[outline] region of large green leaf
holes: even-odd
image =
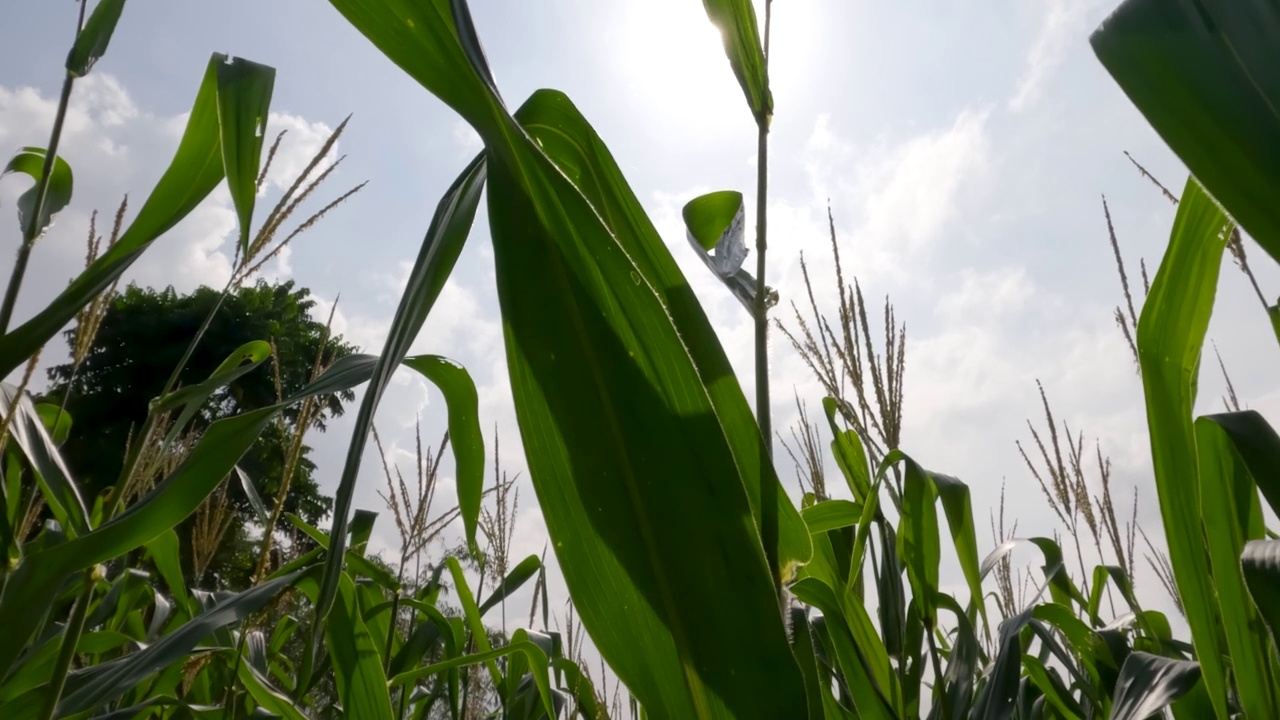
[[[99,0],[77,37],[66,61],[66,71],[73,77],[82,77],[88,74],[92,67],[105,53],[125,5],[125,0]]]
[[[1110,720],[1144,720],[1177,700],[1193,688],[1200,677],[1200,666],[1194,662],[1172,659],[1141,652],[1132,652],[1124,663],[1116,687]]]
[[[483,492],[484,460],[483,436],[478,415],[478,395],[473,381],[465,369],[444,357],[433,355],[422,355],[403,359],[403,364],[420,373],[438,387],[446,400],[450,443],[455,457],[458,506],[469,545],[474,549]]]
[[[531,473],[567,581],[595,643],[652,714],[677,717],[775,717],[805,706],[803,681],[790,651],[740,467],[745,460],[732,451],[703,381],[678,333],[654,288],[589,201],[509,116],[493,92],[463,3],[335,0],[334,4],[389,57],[454,108],[479,132],[488,149],[490,218],[513,390]]]
[[[566,95],[556,91],[539,90],[517,111],[516,118],[544,152],[588,200],[663,303],[683,341],[708,392],[733,453],[758,522],[765,511],[759,499],[762,485],[778,486],[779,559],[783,568],[808,562],[811,550],[808,531],[777,477],[772,462],[762,461],[763,453],[759,428],[726,354],[695,294],[602,140]]]
[[[227,60],[216,53],[210,61],[190,114],[187,125],[173,160],[135,218],[116,243],[82,273],[48,306],[22,325],[0,337],[0,376],[5,376],[24,362],[57,333],[90,301],[114,282],[142,253],[156,239],[175,225],[196,207],[224,177],[219,136],[217,69],[219,63],[245,63],[240,59]]]
[[[23,237],[28,237],[29,231],[34,230],[28,239],[33,240],[47,228],[54,216],[69,204],[73,189],[73,175],[70,165],[60,156],[54,159],[52,171],[48,179],[45,199],[35,226],[31,225],[40,187],[44,178],[44,165],[47,160],[47,150],[35,147],[26,147],[13,156],[0,174],[0,178],[15,172],[29,175],[36,184],[20,195],[17,201],[19,227]]]
[[[1206,539],[1212,566],[1220,619],[1224,630],[1239,702],[1247,717],[1280,717],[1273,688],[1266,637],[1256,631],[1259,623],[1258,611],[1246,588],[1240,558],[1246,542],[1261,539],[1263,535],[1260,509],[1252,478],[1244,462],[1221,425],[1208,418],[1200,418],[1194,423],[1199,463],[1200,492]],[[1239,508],[1240,498],[1253,507]],[[1250,515],[1257,518],[1257,524],[1247,522]]]
[[[490,595],[479,605],[478,612],[482,616],[517,590],[532,577],[542,570],[541,562],[538,556],[530,555],[512,568]]]
[[[1221,658],[1225,649],[1219,646],[1220,629],[1213,580],[1203,538],[1195,436],[1192,419],[1201,350],[1213,305],[1229,220],[1193,178],[1189,178],[1179,205],[1169,244],[1141,313],[1136,337],[1144,387],[1150,440],[1158,495],[1174,575],[1202,668],[1206,686],[1218,717],[1226,719],[1226,682]]]
[[[1272,0],[1126,0],[1090,38],[1096,54],[1126,94],[1190,170],[1274,259],[1280,260],[1280,11]]]
[[[275,69],[247,61],[234,62],[224,61],[216,64],[219,125],[223,167],[239,223],[239,255],[242,262],[246,262],[251,229],[252,216],[257,192],[257,181],[268,113],[274,85]]]
[[[877,682],[876,675],[883,676],[889,669],[886,655],[883,664],[867,655],[868,646],[860,646],[846,618],[846,607],[860,603],[855,599],[850,603],[841,603],[832,588],[816,578],[805,578],[793,585],[792,590],[797,598],[821,611],[826,619],[825,626],[830,636],[844,681],[848,686],[857,716],[871,720],[893,718],[897,716],[890,701],[886,696],[888,688]],[[794,712],[796,717],[801,716],[797,708]]]
[[[444,286],[470,231],[486,174],[482,156],[470,162],[442,198],[431,221],[385,341],[382,355],[372,361],[370,384],[365,392],[354,426],[343,471],[335,497],[331,537],[332,542],[317,604],[317,622],[313,625],[312,649],[318,645],[318,634],[336,596],[359,468],[378,403],[394,371],[404,357]],[[302,671],[302,685],[306,685],[312,668],[307,662],[312,656],[307,654]]]
[[[704,0],[704,6],[710,20],[723,35],[724,49],[754,116],[758,122],[768,124],[773,112],[773,101],[769,86],[765,54],[761,41],[755,11],[751,0]]]

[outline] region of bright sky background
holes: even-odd
[[[971,485],[982,550],[992,547],[986,521],[1007,482],[1006,511],[1024,534],[1052,534],[1056,522],[1013,444],[1029,438],[1025,418],[1042,424],[1035,380],[1041,379],[1057,414],[1112,458],[1124,515],[1136,484],[1144,528],[1159,538],[1159,514],[1150,467],[1141,390],[1128,349],[1111,316],[1121,295],[1099,198],[1106,193],[1131,275],[1143,256],[1154,276],[1174,210],[1122,155],[1127,149],[1177,193],[1186,174],[1094,59],[1086,41],[1114,0],[900,0],[776,0],[774,12],[770,278],[784,301],[802,300],[798,258],[810,257],[824,307],[834,308],[825,213],[830,199],[848,273],[857,275],[872,306],[888,293],[908,330],[904,448],[929,469],[958,476]],[[132,0],[106,57],[76,89],[61,149],[77,175],[75,199],[38,247],[17,314],[23,320],[49,300],[80,267],[89,212],[111,213],[125,191],[137,207],[168,163],[210,52],[223,51],[278,68],[269,137],[290,128],[274,174],[277,194],[342,117],[355,113],[338,151],[347,156],[329,192],[369,179],[369,187],[301,240],[271,272],[313,289],[326,309],[341,292],[336,329],[369,352],[377,352],[437,199],[479,147],[474,135],[451,111],[403,75],[325,3],[297,0],[185,3]],[[539,86],[566,90],[605,139],[705,305],[751,397],[751,326],[745,311],[691,254],[678,209],[699,192],[732,188],[754,195],[755,128],[698,0],[630,0],[626,2],[474,0],[473,14],[502,93],[514,106]],[[480,388],[482,424],[501,433],[503,467],[522,474],[515,556],[542,552],[545,535],[521,456],[505,365],[486,222],[480,218],[455,273],[413,350],[447,355],[467,366]],[[18,0],[0,10],[0,153],[46,143],[76,3]],[[202,283],[221,285],[229,273],[235,218],[223,189],[137,262],[128,278],[187,292]],[[1265,413],[1280,410],[1274,375],[1276,348],[1265,317],[1240,274],[1227,261],[1212,333],[1244,402]],[[383,403],[377,420],[392,461],[411,471],[414,418],[421,416],[427,442],[439,439],[445,409],[438,394],[404,370]],[[822,394],[784,338],[775,335],[772,346],[775,427],[785,434],[795,418],[793,389],[818,413]],[[335,486],[351,430],[346,419],[310,439],[324,487]],[[12,208],[23,181],[0,182],[0,267],[7,277],[18,234]],[[358,507],[382,510],[379,460],[369,452],[360,481]],[[1211,354],[1204,361],[1201,408],[1221,409],[1222,381]],[[1151,607],[1171,608],[1148,571],[1137,581]],[[1252,253],[1267,293],[1280,285],[1264,254]],[[384,513],[374,545],[396,548],[395,529]],[[794,470],[779,446],[779,470],[794,491]],[[551,584],[557,614],[566,596],[557,572]],[[529,606],[524,592],[508,614],[518,624]],[[944,568],[944,580],[959,588],[959,569]],[[61,362],[61,348],[50,347],[44,363]],[[453,503],[448,482],[437,502]]]

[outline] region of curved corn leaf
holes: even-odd
[[[88,74],[95,63],[105,54],[114,31],[125,5],[125,0],[99,0],[84,25],[68,55],[65,66],[68,74],[74,77],[82,77]]]
[[[1181,196],[1169,245],[1142,310],[1136,337],[1142,374],[1156,484],[1174,575],[1202,669],[1206,686],[1218,719],[1227,718],[1225,673],[1221,659],[1225,649],[1219,646],[1220,630],[1211,570],[1204,543],[1192,416],[1201,351],[1214,301],[1223,251],[1230,228],[1228,218],[1192,177]]]
[[[569,178],[592,206],[665,306],[703,382],[729,442],[757,522],[763,522],[759,488],[768,483],[778,486],[779,559],[782,567],[807,563],[811,555],[809,532],[779,481],[772,463],[762,461],[760,431],[730,363],[702,307],[668,249],[630,187],[605,144],[565,94],[555,91],[539,90],[514,115],[546,155]]]
[[[1274,4],[1268,0],[1127,0],[1094,33],[1090,42],[1103,65],[1163,139],[1208,190],[1276,261],[1280,261],[1280,154],[1280,20]],[[1206,682],[1214,686],[1206,667]]]
[[[1132,652],[1125,661],[1116,688],[1110,720],[1143,720],[1165,708],[1191,690],[1200,679],[1201,671],[1198,663],[1161,657],[1142,652]]]
[[[1249,469],[1222,426],[1210,418],[1199,418],[1194,423],[1205,539],[1211,562],[1219,619],[1223,629],[1240,705],[1247,717],[1280,717],[1269,662],[1270,655],[1265,636],[1257,631],[1259,623],[1258,610],[1248,592],[1242,572],[1241,555],[1246,542],[1263,538],[1261,508]]]
[[[752,275],[742,267],[748,253],[745,240],[743,195],[736,191],[719,191],[698,197],[688,202],[682,210],[689,242],[695,253],[712,272],[717,276],[753,316],[756,311],[756,296],[758,284]],[[769,291],[765,304],[770,307],[777,302],[777,292]]]
[[[187,125],[173,160],[133,221],[124,231],[118,241],[74,280],[51,304],[22,325],[0,337],[0,377],[7,375],[24,362],[57,333],[88,303],[121,276],[153,241],[180,221],[202,201],[224,177],[219,136],[218,105],[220,101],[216,78],[216,65],[221,61],[216,53],[209,63],[188,119]],[[232,59],[231,64],[247,62],[240,59]]]
[[[542,570],[542,564],[537,555],[530,555],[515,566],[506,576],[494,591],[479,605],[478,612],[482,616],[494,607],[500,604],[505,598],[519,589],[526,582]]]
[[[476,535],[483,491],[484,469],[484,453],[483,436],[478,417],[478,397],[474,383],[465,369],[447,358],[434,355],[421,355],[403,359],[402,364],[418,372],[438,387],[446,400],[449,437],[455,459],[458,505],[469,547],[476,552]]]
[[[751,0],[704,0],[704,6],[710,20],[722,34],[725,52],[757,122],[767,127],[773,112],[773,100],[769,87],[766,58],[760,38],[755,11]]]
[[[327,556],[326,568],[317,602],[311,647],[316,648],[324,618],[333,604],[342,567],[353,498],[360,464],[377,405],[394,371],[406,354],[444,286],[470,231],[486,174],[482,156],[478,156],[464,170],[441,199],[430,224],[389,330],[382,354],[372,362],[370,386],[366,389],[355,423],[341,479],[335,495],[331,536],[333,546]],[[300,685],[308,685],[312,668],[310,652],[304,659]]]
[[[247,263],[253,210],[257,193],[257,182],[269,108],[274,86],[275,72],[273,68],[242,60],[235,62],[223,55],[215,54],[218,95],[219,127],[223,166],[228,186],[239,223],[239,259]]]
[[[47,182],[48,187],[40,215],[34,226],[31,225],[36,208],[39,190],[44,176],[44,167],[47,157],[47,150],[36,147],[25,147],[12,157],[0,174],[0,179],[11,173],[20,173],[28,175],[35,181],[35,185],[20,195],[17,200],[18,220],[21,234],[29,243],[40,236],[52,221],[53,217],[70,203],[73,190],[73,175],[70,165],[61,157],[55,157],[52,172]]]

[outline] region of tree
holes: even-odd
[[[48,371],[51,385],[44,395],[47,403],[64,404],[74,423],[63,448],[66,461],[87,496],[93,497],[115,486],[120,475],[126,448],[146,419],[150,402],[157,397],[203,322],[213,312],[210,324],[178,378],[182,387],[202,381],[241,345],[257,339],[273,342],[277,356],[215,392],[192,423],[191,432],[196,436],[218,419],[274,404],[279,396],[288,396],[308,384],[318,352],[325,365],[355,350],[339,337],[330,338],[326,325],[310,316],[315,304],[308,290],[287,282],[276,285],[261,281],[229,292],[219,305],[220,292],[205,286],[188,295],[180,295],[171,287],[160,291],[131,285],[111,300],[82,363],[57,365]],[[292,407],[283,413],[284,424],[270,426],[239,463],[268,507],[275,505],[299,411]],[[246,581],[253,568],[245,526],[257,518],[239,482],[228,482],[226,501],[235,518],[211,565],[219,584],[234,586]],[[307,446],[302,446],[283,509],[315,524],[328,515],[333,500],[319,492]],[[328,419],[343,414],[343,402],[354,398],[350,391],[323,398],[309,424],[322,432]],[[74,348],[78,326],[65,334]],[[189,557],[189,532],[179,532]]]

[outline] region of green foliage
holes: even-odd
[[[512,114],[499,95],[464,0],[333,0],[332,4],[384,54],[473,125],[486,145],[440,200],[379,356],[357,355],[313,318],[307,291],[264,283],[191,293],[113,287],[123,270],[225,178],[240,222],[237,247],[246,264],[259,240],[250,233],[275,70],[213,55],[174,160],[132,225],[49,306],[10,332],[6,318],[24,275],[20,265],[6,291],[0,369],[9,374],[71,321],[72,362],[53,368],[41,403],[20,386],[1,387],[0,717],[97,717],[600,718],[618,714],[581,663],[581,638],[549,629],[546,567],[534,556],[508,566],[510,547],[485,525],[484,451],[475,385],[466,370],[436,354],[406,357],[453,268],[486,192],[509,370],[523,447],[554,551],[583,625],[643,717],[840,719],[1143,718],[1167,708],[1183,718],[1277,717],[1277,542],[1265,526],[1262,499],[1277,510],[1280,438],[1257,412],[1193,416],[1201,353],[1224,250],[1236,237],[1231,213],[1263,243],[1280,196],[1268,184],[1271,117],[1247,116],[1273,93],[1274,19],[1256,3],[1130,1],[1093,39],[1103,62],[1219,201],[1190,179],[1163,260],[1136,327],[1155,475],[1176,594],[1192,628],[1191,644],[1175,639],[1165,615],[1142,607],[1107,492],[1103,520],[1117,547],[1108,559],[1089,508],[1099,563],[1088,569],[1075,536],[1077,577],[1057,539],[1002,537],[981,561],[969,489],[960,479],[926,469],[900,448],[902,336],[888,308],[885,355],[875,352],[859,291],[840,288],[841,362],[853,385],[845,398],[809,327],[793,338],[824,384],[831,453],[852,498],[827,498],[816,481],[799,511],[778,483],[766,413],[754,418],[714,329],[601,138],[564,94],[539,90]],[[376,515],[353,507],[359,467],[382,393],[401,364],[442,389],[455,462],[463,543],[420,575],[367,554]],[[762,43],[750,2],[706,2],[759,128],[762,179],[772,105],[767,78],[768,7]],[[692,201],[684,213],[695,249],[721,277],[735,277],[745,253],[742,194],[718,193]],[[327,531],[302,433],[323,427],[367,381]],[[36,178],[37,192],[20,210],[40,228],[70,200],[70,166],[56,156],[59,122],[47,150],[23,150],[15,168]],[[70,52],[61,118],[74,83],[105,50],[124,3],[102,0]],[[1078,443],[1067,448],[1080,485],[1070,486],[1051,414],[1050,504],[1075,518],[1082,510]],[[488,617],[531,580],[543,606],[542,627],[494,631]],[[1025,544],[1044,558],[1030,599],[1014,594],[1009,553]],[[748,274],[739,294],[763,329],[771,303]],[[404,513],[429,511],[430,484],[413,509],[393,507],[401,535],[427,532]],[[954,552],[964,584],[949,588],[941,564]],[[213,557],[213,593],[193,557]],[[251,523],[267,528],[260,546],[243,529]],[[837,337],[818,317],[822,346]],[[1189,79],[1152,68],[1187,67]]]

